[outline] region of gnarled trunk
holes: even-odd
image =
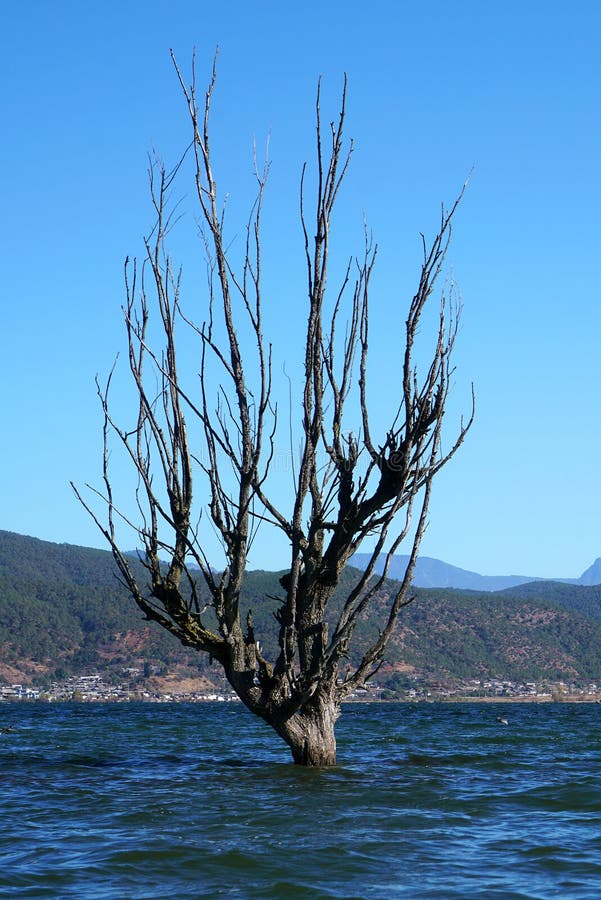
[[[332,697],[323,695],[316,698],[312,698],[289,719],[281,723],[272,723],[275,729],[291,748],[293,759],[296,764],[311,767],[324,767],[336,765],[336,749],[335,724],[340,714],[340,707]]]

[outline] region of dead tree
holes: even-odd
[[[142,612],[188,646],[211,655],[242,702],[271,726],[289,746],[296,763],[315,767],[336,763],[335,725],[342,702],[377,670],[401,609],[408,601],[411,579],[425,525],[434,477],[458,450],[473,420],[473,407],[445,451],[442,430],[452,371],[451,359],[458,326],[459,304],[442,289],[431,357],[423,372],[417,368],[414,351],[420,320],[441,272],[460,195],[450,210],[443,209],[438,232],[431,243],[425,242],[417,291],[409,303],[388,429],[378,439],[370,423],[368,395],[369,290],[377,249],[367,238],[360,259],[352,261],[329,304],[326,292],[333,211],[352,156],[352,144],[344,144],[346,79],[337,121],[323,128],[318,87],[316,103],[317,170],[313,217],[307,213],[306,168],[302,172],[300,193],[308,294],[300,431],[301,447],[294,473],[294,498],[289,510],[270,492],[269,474],[278,422],[272,399],[272,354],[263,332],[260,226],[267,172],[256,170],[257,194],[246,231],[245,253],[238,269],[231,258],[214,176],[209,135],[216,70],[200,103],[193,64],[190,86],[173,60],[189,114],[195,186],[210,273],[206,319],[199,325],[180,304],[180,279],[164,243],[170,226],[169,194],[181,166],[169,173],[160,165],[151,166],[150,188],[157,221],[146,243],[143,267],[127,262],[124,316],[137,409],[135,422],[125,429],[115,422],[109,400],[110,381],[98,390],[104,417],[104,488],[95,492],[107,506],[101,514],[75,490],[108,541],[121,576]],[[290,546],[289,568],[281,579],[278,649],[271,660],[264,655],[250,615],[242,622],[240,600],[250,544],[257,526],[280,529]],[[410,560],[404,578],[394,588],[376,638],[352,670],[346,661],[357,623],[381,591],[386,574],[375,575],[375,563],[382,552],[388,561],[406,538],[410,540]],[[137,483],[137,522],[115,501],[109,466],[109,444],[116,437],[128,455]],[[349,560],[368,536],[375,541],[369,564],[345,599],[335,625],[326,626],[327,607]],[[198,388],[191,387],[178,371],[176,325],[191,328],[199,347]],[[132,526],[141,545],[148,583],[142,583],[116,537],[119,519]],[[221,540],[226,561],[220,572],[211,567],[200,530],[208,521]],[[193,507],[196,476],[203,477],[204,520]],[[239,335],[252,333],[255,357],[243,356]],[[198,578],[208,587],[210,620],[199,599]],[[347,431],[348,409],[362,423],[358,435]],[[202,448],[189,445],[193,425]],[[157,321],[163,345],[154,342]]]

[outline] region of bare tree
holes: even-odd
[[[343,141],[346,98],[346,79],[337,121],[323,128],[318,87],[316,103],[317,164],[314,211],[307,213],[305,167],[301,176],[300,204],[308,289],[299,456],[294,472],[294,497],[289,510],[269,491],[278,416],[272,400],[272,353],[262,328],[262,266],[260,225],[268,169],[257,171],[257,196],[247,225],[244,257],[237,269],[228,248],[212,165],[209,124],[216,69],[201,103],[198,99],[194,61],[190,86],[172,56],[191,122],[195,185],[210,272],[206,319],[199,325],[180,306],[180,277],[164,244],[171,224],[170,191],[182,165],[169,172],[157,162],[151,167],[150,186],[156,217],[141,270],[127,260],[124,315],[137,408],[136,421],[126,430],[115,423],[109,402],[110,380],[98,390],[104,417],[104,489],[95,492],[106,503],[106,515],[100,514],[74,489],[108,541],[122,578],[144,615],[173,633],[183,644],[206,653],[221,665],[230,685],[248,709],[266,721],[289,745],[295,762],[315,767],[336,763],[335,725],[342,701],[377,671],[401,608],[410,600],[409,588],[425,524],[434,477],[460,447],[474,417],[461,422],[449,448],[443,451],[441,433],[452,373],[451,359],[461,311],[452,291],[442,290],[430,361],[420,374],[413,357],[421,316],[441,272],[460,195],[449,211],[443,208],[438,232],[429,245],[424,238],[420,278],[407,312],[405,341],[398,364],[398,393],[391,400],[389,427],[379,440],[372,431],[368,404],[369,288],[377,250],[367,235],[361,257],[351,261],[329,304],[325,305],[332,215],[354,149]],[[250,613],[243,623],[240,604],[249,547],[259,525],[282,531],[290,548],[289,568],[280,580],[278,648],[271,661],[264,656]],[[406,538],[410,541],[410,560],[403,580],[394,587],[379,632],[354,669],[346,662],[357,622],[381,592],[392,555]],[[109,442],[115,436],[127,453],[137,479],[138,520],[134,523],[115,501],[109,467]],[[376,539],[369,563],[344,601],[336,622],[328,629],[325,616],[348,561],[367,536]],[[190,328],[199,344],[199,377],[196,390],[179,374],[175,325]],[[143,547],[148,584],[142,583],[116,537],[119,519],[131,524]],[[208,520],[225,550],[225,566],[218,572],[211,567],[199,529]],[[193,510],[193,480],[204,476],[205,520]],[[158,314],[162,345],[150,338],[151,305]],[[240,333],[253,337],[254,359],[241,352]],[[199,577],[210,594],[209,609],[201,607]],[[193,450],[188,442],[193,423],[203,447]],[[349,413],[362,422],[358,435],[348,431]],[[376,562],[385,553],[384,573],[375,575]]]

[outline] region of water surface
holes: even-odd
[[[601,894],[601,706],[593,704],[369,704],[345,705],[338,727],[338,766],[330,770],[308,771],[291,765],[286,747],[238,704],[5,704],[0,705],[0,725],[18,729],[0,737],[0,897],[102,900],[158,900],[211,897],[362,900],[392,898],[600,898]],[[507,726],[496,722],[498,714],[508,719]]]

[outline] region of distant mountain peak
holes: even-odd
[[[579,584],[587,586],[601,584],[601,557],[598,557],[589,568],[585,570],[578,581]]]

